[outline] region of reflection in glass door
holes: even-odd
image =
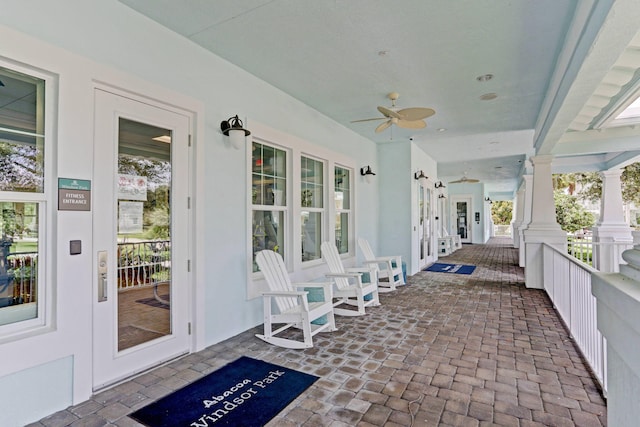
[[[172,174],[171,159],[171,130],[119,118],[117,196],[118,211],[117,240],[118,352],[171,333],[171,195],[170,191]]]

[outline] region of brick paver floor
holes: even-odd
[[[367,309],[368,315],[360,317],[337,317],[338,331],[314,336],[314,348],[306,350],[288,350],[269,345],[253,336],[261,328],[255,328],[197,353],[189,355],[94,396],[91,400],[52,415],[32,425],[37,426],[132,426],[139,425],[126,415],[243,355],[253,357],[319,376],[319,380],[296,399],[270,422],[270,426],[606,426],[606,404],[589,372],[544,292],[525,288],[523,270],[518,266],[517,253],[509,239],[493,238],[488,245],[468,245],[438,262],[471,264],[477,267],[472,275],[420,272],[409,278],[409,284],[392,293],[381,294],[381,306]]]

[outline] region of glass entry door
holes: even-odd
[[[189,283],[187,251],[189,231],[187,198],[189,193],[188,170],[188,117],[102,91],[96,90],[94,190],[94,242],[96,266],[94,284],[94,388],[99,388],[188,351],[188,328],[187,307]]]
[[[461,198],[457,197],[452,199],[452,212],[454,216],[453,223],[455,226],[454,234],[458,234],[461,238],[461,242],[471,243],[472,220],[471,215],[471,198]]]
[[[432,211],[432,200],[431,202],[432,193],[430,189],[419,180],[418,187],[418,231],[419,253],[419,267],[421,268],[434,261],[434,256],[432,244],[433,240]]]

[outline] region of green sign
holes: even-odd
[[[58,178],[58,188],[61,189],[72,190],[76,190],[91,191],[91,180],[83,180],[63,178]]]

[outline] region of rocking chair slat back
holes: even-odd
[[[345,273],[344,267],[341,260],[335,244],[328,241],[321,244],[321,250],[322,256],[328,266],[331,273]],[[339,277],[334,278],[336,287],[340,290],[345,289],[349,287],[349,282],[347,278]]]
[[[294,290],[292,285],[285,265],[281,256],[273,251],[260,251],[256,256],[256,261],[260,269],[264,275],[268,286],[271,291],[290,291]],[[278,309],[283,312],[298,305],[297,299],[293,297],[276,297],[275,299]]]

